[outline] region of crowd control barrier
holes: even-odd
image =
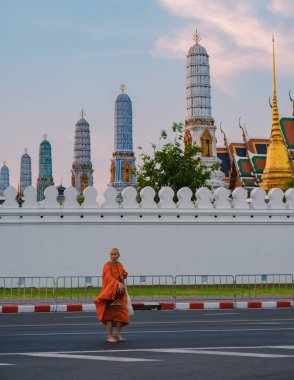
[[[214,300],[241,300],[264,299],[294,299],[293,274],[253,274],[221,275],[198,275],[130,275],[126,280],[129,295],[134,302],[145,301],[168,301],[172,302]],[[102,289],[102,276],[60,276],[55,279],[54,277],[0,277],[0,305],[7,304],[37,304],[88,303],[92,303]]]

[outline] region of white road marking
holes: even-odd
[[[164,353],[170,353],[191,354],[200,354],[211,355],[230,356],[234,356],[251,357],[272,358],[285,358],[294,357],[294,355],[288,355],[272,354],[254,353],[234,352],[226,351],[204,350],[194,349],[190,350],[182,349],[155,349],[151,351],[153,352]]]
[[[294,350],[294,345],[278,345],[280,346],[272,345],[267,346],[228,346],[198,347],[194,347],[166,348],[158,349],[154,348],[150,348],[122,349],[115,349],[93,350],[64,351],[60,352],[28,352],[0,353],[0,356],[25,355],[34,356],[38,356],[62,354],[68,354],[103,353],[116,353],[139,352],[149,352],[164,351],[169,352],[172,350],[185,351],[192,351],[191,354],[195,351],[202,351],[206,350],[220,352],[215,350],[227,350],[231,349],[238,350],[254,349],[258,350],[263,349],[277,349]]]
[[[39,357],[56,358],[76,359],[93,360],[111,361],[122,362],[140,362],[161,361],[159,360],[154,359],[132,358],[123,357],[105,356],[81,355],[71,354],[57,353],[26,353],[20,355],[27,356]]]
[[[170,349],[191,350],[214,350],[235,349],[261,349],[265,348],[282,349],[294,349],[294,345],[281,345],[277,346],[273,345],[267,345],[265,346],[230,346],[196,347],[191,347],[169,348],[162,348],[166,350]],[[115,349],[93,350],[82,350],[60,351],[63,353],[100,353],[123,352],[141,352],[158,350],[155,348],[137,348],[133,349]],[[27,354],[27,352],[11,352],[7,353],[0,353],[0,356],[17,355]],[[56,351],[51,351],[47,352],[40,352],[45,353],[53,354],[60,353]],[[28,352],[28,354],[33,354],[39,352]]]
[[[16,365],[14,364],[4,363],[0,363],[0,366],[7,366]]]
[[[288,358],[294,357],[294,355],[253,352],[227,351],[229,349],[234,349],[238,348],[243,350],[246,349],[259,349],[263,348],[284,349],[294,349],[294,346],[252,346],[248,347],[222,347],[200,348],[164,348],[140,349],[106,350],[84,351],[52,352],[40,352],[18,353],[17,355],[23,356],[68,359],[73,359],[106,361],[125,362],[139,362],[162,361],[157,359],[134,358],[130,357],[109,356],[109,354],[117,353],[136,352],[156,353],[175,354],[211,355],[222,356],[250,357],[255,358],[269,358],[273,359]],[[107,356],[97,355],[85,355],[85,353],[101,353],[108,354]],[[1,364],[5,366],[10,364]]]
[[[269,321],[267,322],[276,321],[292,323],[294,322],[294,318],[272,318],[267,320],[243,319],[226,319],[222,320],[218,319],[202,319],[190,320],[160,321],[154,321],[136,322],[132,322],[132,325],[139,325],[170,324],[180,324],[197,323],[206,324],[217,323],[219,324],[224,323],[251,324],[255,323]],[[96,326],[99,328],[100,324],[97,322],[90,323],[74,322],[70,323],[55,323],[45,324],[41,323],[27,324],[1,324],[0,329],[8,328],[29,327],[53,327],[60,326],[58,327],[79,326]],[[68,316],[62,318],[83,318],[83,316]],[[249,310],[254,310],[258,311],[263,309],[246,309]],[[210,315],[218,315],[220,314],[214,313]]]
[[[97,316],[95,315],[93,316],[65,316],[62,318],[67,319],[74,319],[89,318],[93,318],[97,319]]]
[[[294,346],[268,346],[268,348],[272,348],[283,349],[287,349],[294,350]]]
[[[264,331],[273,332],[294,330],[294,327],[281,327],[279,328],[247,328],[239,329],[235,328],[221,329],[192,329],[170,330],[152,330],[130,331],[124,331],[124,335],[131,334],[174,334],[190,332],[204,333],[211,332],[213,333],[218,332],[225,332],[223,333],[232,332],[237,332],[260,331]],[[66,335],[94,335],[101,334],[105,335],[105,331],[98,331],[96,330],[91,332],[71,332],[49,333],[27,333],[5,334],[1,334],[0,337],[26,336],[43,336]]]
[[[207,316],[211,316],[226,315],[238,315],[241,313],[235,312],[229,312],[227,313],[223,312],[221,313],[204,313],[203,315]]]

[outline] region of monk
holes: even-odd
[[[121,332],[121,328],[129,323],[129,319],[127,307],[127,296],[125,290],[124,279],[126,279],[128,275],[123,266],[119,261],[120,254],[118,248],[113,248],[110,252],[110,260],[104,265],[102,277],[102,291],[96,299],[95,302],[98,319],[107,327],[107,341],[111,343],[120,342],[125,342],[125,338],[122,337]],[[114,326],[116,329],[115,333],[112,332]]]

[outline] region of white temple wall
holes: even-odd
[[[287,204],[281,201],[282,192],[276,188],[272,193],[268,204],[259,196],[264,194],[262,189],[257,189],[251,203],[247,203],[244,189],[234,190],[232,202],[228,197],[228,190],[221,188],[214,192],[213,206],[209,199],[212,193],[207,189],[198,189],[196,205],[191,202],[191,191],[185,188],[178,196],[180,200],[177,206],[172,202],[172,189],[166,188],[160,191],[161,200],[158,205],[153,203],[153,189],[147,189],[141,207],[136,202],[134,196],[136,192],[131,188],[125,189],[123,195],[124,200],[121,206],[110,207],[115,193],[112,188],[108,189],[103,207],[94,206],[93,194],[88,197],[88,208],[79,207],[72,202],[74,193],[69,187],[67,205],[60,207],[38,206],[25,208],[5,207],[0,208],[0,276],[25,276],[100,275],[103,265],[108,259],[108,252],[113,247],[118,247],[121,252],[121,260],[131,275],[215,274],[245,274],[294,273],[293,237],[294,233],[294,188],[287,192]],[[93,201],[91,207],[89,198]]]

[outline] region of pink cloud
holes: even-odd
[[[275,14],[287,17],[293,17],[294,9],[294,4],[293,0],[271,0],[268,7],[268,10],[274,14]]]
[[[241,71],[253,69],[262,70],[271,68],[271,54],[272,50],[271,35],[275,33],[278,68],[284,73],[292,73],[294,61],[294,53],[292,48],[294,40],[294,33],[287,29],[283,23],[274,22],[275,18],[272,18],[272,13],[267,13],[269,18],[261,18],[260,13],[273,12],[279,12],[281,8],[275,0],[259,3],[252,0],[242,1],[244,0],[206,0],[204,7],[202,0],[159,0],[160,4],[168,11],[175,15],[189,20],[189,26],[175,31],[173,35],[161,36],[157,39],[152,53],[155,57],[174,58],[184,58],[192,42],[189,37],[193,35],[196,26],[200,31],[203,37],[203,44],[210,55],[210,61],[214,83],[218,87],[229,93],[234,94],[234,82]]]

